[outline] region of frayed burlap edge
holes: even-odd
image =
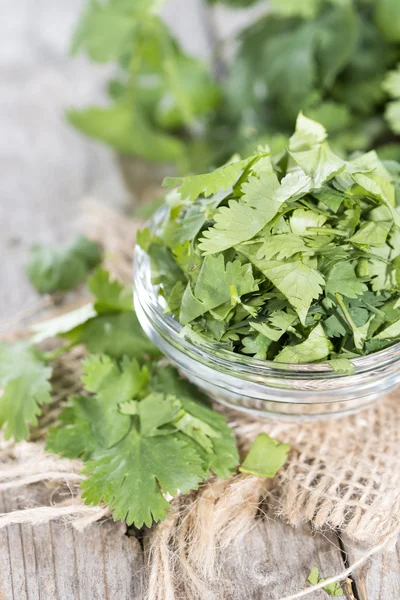
[[[364,557],[331,580],[341,580],[360,563],[384,547],[392,546],[400,530],[400,472],[397,454],[400,432],[400,411],[398,407],[398,394],[391,394],[375,407],[342,419],[296,423],[254,419],[238,414],[216,405],[216,409],[226,414],[236,434],[241,452],[245,453],[256,434],[264,432],[292,446],[288,461],[273,482],[250,476],[238,475],[227,481],[212,479],[190,495],[174,498],[169,518],[151,530],[149,561],[150,577],[148,598],[152,600],[214,599],[213,582],[218,575],[218,557],[220,552],[239,542],[255,524],[262,504],[273,499],[276,514],[295,526],[308,521],[316,528],[339,528],[354,540],[368,545]],[[68,498],[50,506],[32,506],[0,516],[0,527],[13,523],[37,523],[59,518],[66,519],[80,529],[108,514],[105,508],[84,506],[78,492],[80,463],[47,455],[40,441],[13,446],[2,442],[0,458],[0,489],[29,485],[38,481],[59,482],[70,494]],[[131,260],[137,224],[93,202],[86,202],[85,209],[88,235],[104,244],[106,251],[106,267],[117,277],[129,283],[131,279]],[[79,378],[83,349],[76,348],[54,364],[53,386],[55,390],[54,402],[44,414],[38,427],[33,433],[34,439],[40,440],[70,394],[79,391]],[[308,595],[316,590],[315,586],[284,599],[290,600]]]

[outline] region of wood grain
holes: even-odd
[[[35,526],[25,525],[12,525],[0,531],[0,600],[84,600],[92,598],[106,600],[153,600],[146,597],[146,567],[141,546],[136,538],[125,536],[125,524],[106,521],[79,532],[60,522]],[[343,568],[340,551],[335,535],[313,534],[307,525],[296,530],[275,518],[269,513],[248,533],[241,546],[232,546],[221,555],[219,575],[215,584],[216,594],[212,600],[274,600],[304,588],[311,566],[318,565],[322,574],[328,576]],[[25,506],[34,489],[34,502],[46,503],[50,502],[51,492],[44,485],[4,493],[0,500],[0,511],[7,511]],[[324,600],[325,592],[318,591],[310,596],[311,600]]]
[[[300,591],[308,587],[306,581],[312,567],[317,564],[322,576],[331,576],[344,569],[337,537],[333,533],[321,534],[313,534],[309,526],[305,525],[296,529],[273,517],[272,513],[267,513],[266,517],[259,520],[256,527],[247,534],[245,541],[237,552],[233,549],[227,553],[222,571],[220,597],[232,600],[275,600]],[[326,600],[326,592],[322,590],[309,595],[310,600]]]
[[[382,552],[370,559],[359,569],[352,576],[357,595],[357,600],[396,600],[400,598],[400,552],[399,543],[392,552]],[[353,563],[362,557],[365,553],[366,549],[356,545],[344,535],[343,542],[348,564]]]
[[[84,600],[88,599],[121,600],[143,600],[144,580],[143,552],[138,540],[133,537],[126,537],[126,524],[107,521],[91,526],[80,533],[65,523],[57,522],[35,526],[27,525],[13,525],[0,530],[0,600]],[[27,502],[23,499],[32,496],[32,488],[3,493],[0,502],[0,512],[7,512],[15,508],[22,508]],[[35,486],[35,501],[45,504],[50,501],[51,493],[45,486]]]

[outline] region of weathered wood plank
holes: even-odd
[[[0,600],[15,600],[13,589],[13,577],[12,570],[14,566],[11,561],[11,553],[10,548],[9,533],[8,529],[0,529]],[[5,509],[3,494],[0,494],[0,511],[6,510]]]
[[[227,552],[221,576],[221,598],[228,598],[232,600],[274,600],[305,589],[308,585],[306,581],[311,569],[315,564],[319,567],[321,576],[331,576],[343,570],[343,564],[337,537],[332,533],[323,534],[312,533],[309,526],[305,525],[296,529],[277,519],[269,512],[265,518],[259,520],[256,527],[248,533],[238,553],[233,549]],[[310,600],[326,600],[326,592],[321,590],[309,595]]]
[[[385,551],[378,554],[369,560],[359,569],[352,576],[353,582],[357,592],[357,600],[397,600],[400,596],[400,547],[398,543],[397,546],[392,552]],[[344,535],[343,537],[343,543],[347,558],[347,562],[351,564],[360,559],[367,550],[356,545]]]
[[[77,562],[73,531],[63,523],[55,522],[43,526],[41,541],[41,547],[48,546],[52,555],[53,569],[53,574],[49,573],[49,578],[52,582],[48,581],[44,583],[49,586],[54,585],[56,592],[55,598],[58,600],[63,600],[67,598],[74,600],[79,597],[79,583]],[[45,529],[48,528],[47,535]]]
[[[126,526],[122,523],[107,521],[101,523],[93,524],[80,533],[64,523],[58,522],[33,526],[29,525],[12,525],[0,531],[0,600],[84,600],[94,598],[109,600],[144,600],[144,575],[143,552],[137,539],[125,536]],[[27,489],[3,493],[1,498],[0,511],[8,512],[14,508],[21,508],[27,503],[22,499],[27,496]],[[50,492],[40,485],[36,500],[46,505],[50,499]]]

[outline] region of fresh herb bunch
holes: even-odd
[[[349,360],[387,347],[400,339],[400,215],[396,206],[400,201],[400,164],[393,162],[382,163],[373,150],[346,162],[333,153],[326,141],[326,132],[323,126],[300,114],[287,150],[275,162],[265,148],[247,159],[235,161],[209,174],[166,179],[166,186],[180,186],[168,196],[165,218],[155,231],[142,230],[137,241],[150,254],[154,283],[158,284],[166,302],[166,310],[174,313],[189,335],[235,352],[283,363],[329,362],[338,372],[352,372]]]
[[[301,0],[271,0],[268,11],[239,36],[238,47],[224,89],[224,100],[214,122],[214,130],[209,132],[227,151],[226,160],[233,151],[247,151],[253,140],[261,142],[267,136],[272,148],[280,149],[292,131],[298,111],[302,110],[305,115],[322,123],[328,131],[332,147],[343,155],[354,150],[364,150],[383,145],[382,155],[400,156],[400,150],[384,119],[385,107],[388,100],[387,91],[383,85],[387,71],[393,69],[400,59],[400,3],[396,0]],[[393,119],[387,114],[390,128],[397,134],[399,129],[393,128]],[[227,139],[230,131],[230,145]]]
[[[52,361],[77,344],[85,344],[88,354],[83,362],[82,389],[80,395],[69,398],[47,436],[46,443],[47,450],[69,458],[81,458],[84,463],[83,497],[88,504],[107,503],[115,518],[140,527],[165,518],[169,507],[169,500],[179,492],[186,493],[194,489],[212,474],[225,478],[237,470],[239,459],[233,434],[222,415],[213,411],[207,398],[194,386],[180,377],[176,369],[169,365],[141,329],[133,308],[132,290],[111,279],[106,271],[100,268],[87,281],[95,301],[78,309],[35,326],[32,340],[9,344],[0,341],[0,423],[6,439],[29,439],[31,432],[41,425],[41,417],[48,404],[52,410]],[[240,468],[243,472],[271,478],[285,462],[289,448],[262,434],[256,441]],[[43,340],[58,337],[66,343],[53,351],[45,353],[40,349]]]
[[[77,29],[72,44],[72,52],[84,51],[96,62],[115,62],[119,68],[119,77],[109,83],[110,106],[68,111],[69,121],[81,131],[112,146],[120,152],[152,160],[173,162],[184,172],[198,172],[226,161],[235,150],[248,156],[257,143],[263,143],[267,137],[273,151],[280,151],[287,142],[300,109],[307,116],[320,122],[327,128],[333,147],[341,154],[381,146],[381,156],[400,157],[400,149],[387,124],[396,135],[399,131],[399,108],[389,98],[400,98],[400,92],[384,84],[387,72],[393,70],[400,60],[400,3],[396,0],[270,0],[267,10],[236,39],[237,52],[222,70],[225,74],[217,80],[212,68],[185,54],[160,18],[159,9],[162,3],[158,0],[90,0]],[[234,9],[256,4],[268,6],[265,0],[220,0]],[[217,59],[224,62],[222,53]]]
[[[125,358],[119,363],[105,355],[91,355],[83,363],[84,395],[71,398],[60,416],[60,424],[52,428],[47,440],[47,449],[70,458],[81,457],[85,460],[84,474],[89,475],[82,485],[83,496],[89,503],[98,504],[103,500],[113,511],[115,519],[123,519],[140,527],[165,518],[169,505],[164,494],[175,496],[178,492],[187,493],[194,489],[212,473],[225,478],[235,471],[238,464],[238,455],[231,431],[223,417],[211,410],[206,399],[193,385],[180,379],[177,370],[160,362]]]
[[[72,52],[86,51],[92,60],[100,63],[115,62],[119,68],[119,76],[108,85],[112,103],[109,107],[92,107],[67,112],[69,121],[82,132],[105,142],[124,154],[131,154],[150,160],[178,163],[183,170],[191,170],[190,154],[198,163],[203,151],[202,136],[194,131],[200,130],[205,117],[219,103],[220,91],[212,75],[200,61],[187,55],[179,46],[159,16],[159,9],[163,2],[156,0],[108,0],[104,2],[90,0],[79,24],[72,42]]]

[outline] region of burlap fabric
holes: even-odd
[[[253,525],[263,501],[273,499],[276,513],[295,526],[308,520],[316,528],[339,528],[357,542],[366,543],[373,549],[394,540],[400,529],[400,459],[399,455],[400,423],[399,392],[382,399],[375,407],[353,415],[340,418],[296,423],[268,419],[256,420],[216,405],[216,409],[227,415],[237,437],[240,449],[244,453],[256,435],[262,431],[292,446],[289,459],[273,481],[240,475],[223,482],[217,479],[210,480],[195,493],[174,499],[169,518],[151,532],[151,572],[149,597],[153,600],[184,598],[213,598],[206,591],[215,574],[218,551],[241,537]],[[84,350],[77,347],[54,364],[54,401],[43,416],[33,438],[37,442],[15,446],[3,443],[0,470],[0,490],[40,480],[55,480],[66,481],[71,492],[68,499],[46,511],[41,506],[1,516],[0,527],[12,522],[38,522],[67,515],[79,528],[105,515],[101,508],[83,507],[78,492],[80,462],[51,457],[44,452],[40,440],[57,415],[59,408],[70,394],[79,390],[80,366]],[[137,224],[91,202],[86,204],[86,233],[104,244],[106,251],[106,265],[115,276],[130,283],[132,252]],[[181,585],[179,595],[173,584],[179,578]]]

